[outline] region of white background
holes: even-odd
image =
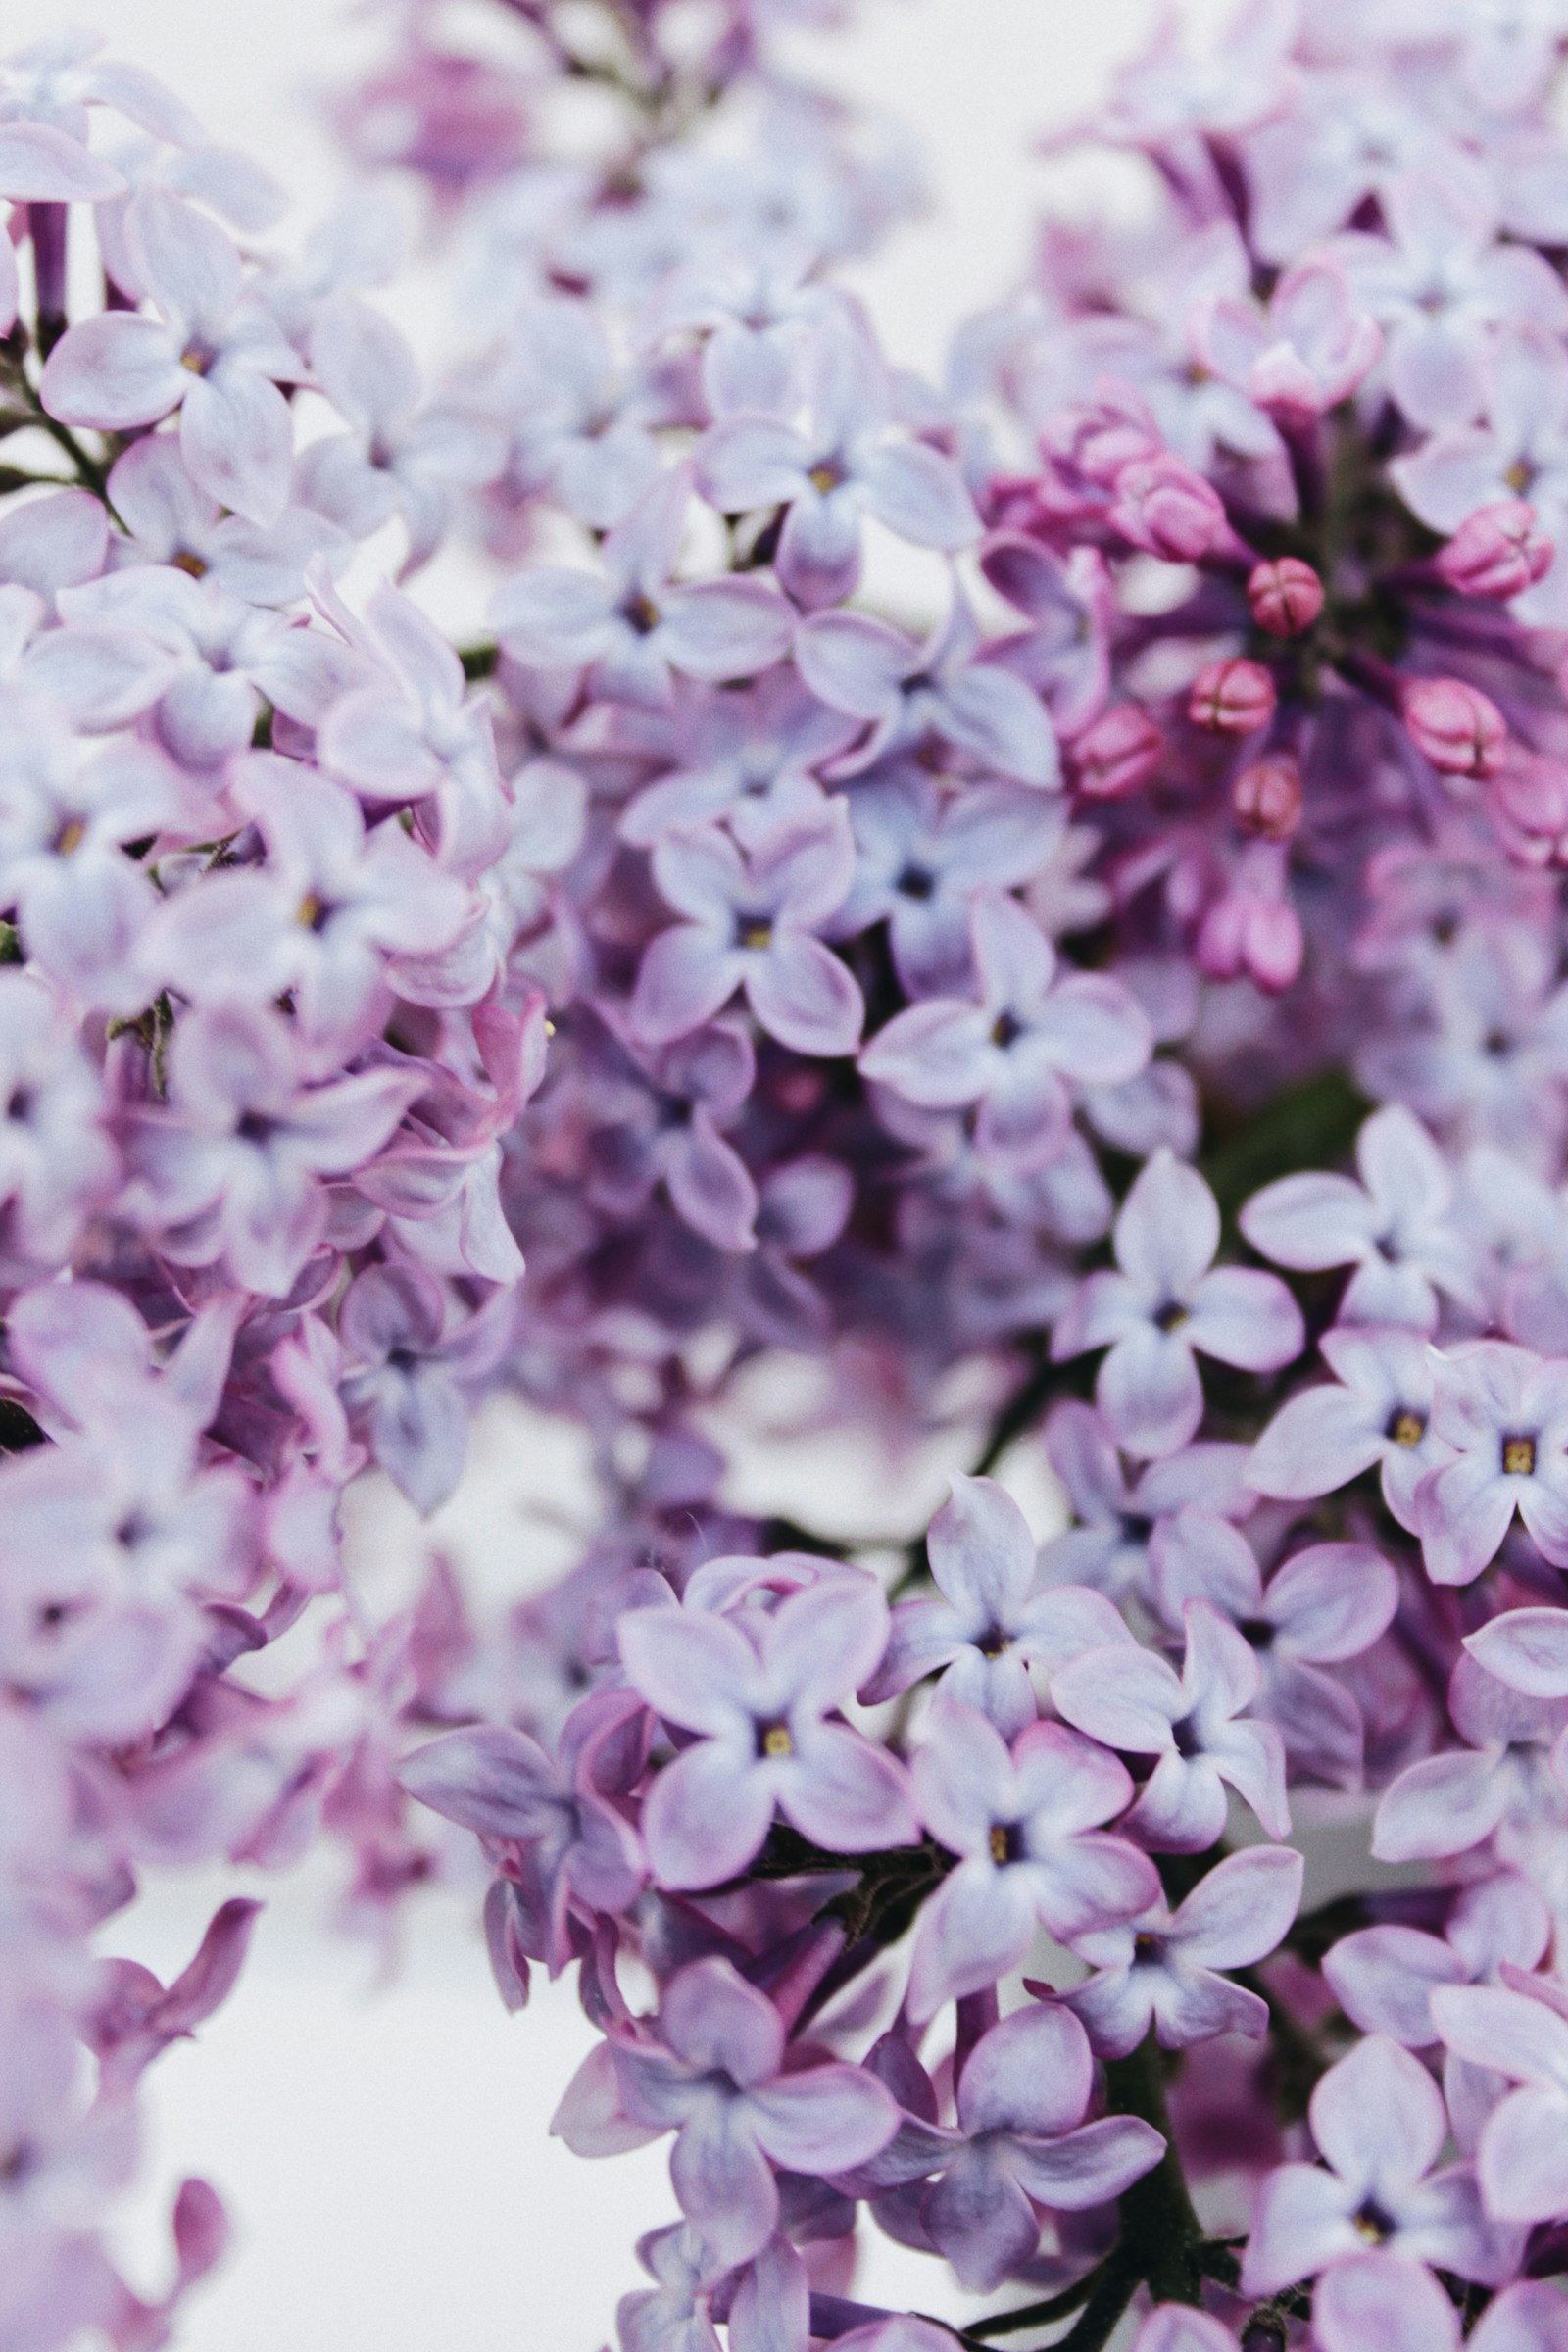
[[[186,2352],[592,2352],[611,2335],[617,2296],[644,2281],[630,2254],[634,2237],[674,2215],[661,2148],[590,2167],[546,2137],[548,2116],[590,2038],[567,1986],[539,1987],[528,2013],[509,2020],[492,1992],[467,1895],[433,1897],[413,1915],[402,1974],[377,1987],[373,1958],[326,1933],[332,1884],[317,1871],[250,1887],[269,1902],[240,1989],[193,2047],[175,2048],[148,2078],[145,2183],[128,2206],[123,2242],[145,2287],[156,2284],[162,2221],[174,2180],[199,2171],[220,2187],[236,2223],[235,2242],[221,2273],[187,2307]],[[1151,23],[1153,0],[866,0],[854,32],[812,45],[841,88],[897,112],[917,128],[930,161],[934,212],[862,275],[888,343],[900,359],[935,366],[954,323],[1019,275],[1045,176],[1028,152],[1033,131],[1077,116]],[[311,92],[371,51],[375,26],[307,0],[0,0],[0,49],[83,22],[164,77],[201,114],[216,138],[253,150],[299,195],[305,221],[325,209],[341,179]],[[561,1538],[519,1516],[519,1490],[571,1494],[569,1446],[493,1414],[444,1539],[493,1583],[514,1585],[554,1565]],[[215,1903],[239,1888],[230,1877],[156,1886],[105,1940],[170,1975],[185,1963]],[[354,1546],[362,1575],[384,1588],[425,1540],[395,1496],[362,1497]],[[952,2313],[931,2266],[876,2244],[858,2291]],[[942,1493],[937,1462],[921,1464],[902,1496],[911,1521]],[[1179,13],[1208,24],[1217,0],[1186,0]]]

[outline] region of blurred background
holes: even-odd
[[[553,2107],[592,2039],[568,1984],[537,1986],[528,2011],[509,2019],[496,1999],[475,1926],[481,1881],[429,1894],[410,1909],[403,1952],[388,1956],[331,1932],[334,1869],[329,1856],[285,1879],[155,1884],[105,1939],[169,1978],[186,1963],[216,1903],[234,1891],[264,1895],[267,1906],[240,1987],[194,2047],[174,2048],[147,2078],[150,2145],[122,2229],[128,2266],[150,2285],[157,2276],[172,2185],[190,2171],[211,2179],[229,2206],[236,2237],[223,2269],[188,2306],[180,2341],[188,2352],[588,2352],[612,2339],[617,2297],[641,2283],[633,2241],[675,2216],[662,2148],[588,2166],[546,2136]],[[1082,209],[1118,200],[1114,181],[1081,160],[1042,164],[1033,137],[1089,110],[1116,62],[1150,36],[1156,0],[862,0],[847,34],[800,34],[796,47],[816,77],[906,121],[924,149],[932,204],[857,280],[895,358],[935,370],[956,322],[1021,276],[1045,191]],[[90,25],[175,88],[219,139],[255,153],[297,197],[290,227],[307,227],[332,204],[344,178],[317,95],[377,51],[390,11],[295,0],[0,0],[0,49],[12,49],[74,23]],[[383,1482],[357,1490],[350,1544],[354,1575],[378,1616],[438,1543],[475,1588],[515,1595],[557,1573],[572,1555],[579,1460],[570,1432],[498,1404],[482,1416],[464,1489],[428,1530]],[[809,1487],[824,1524],[893,1536],[922,1527],[970,1448],[956,1436],[881,1480],[848,1453],[829,1460],[820,1434],[810,1440]],[[966,2305],[941,2296],[936,2267],[877,2240],[857,2282],[864,2297],[960,2316]],[[754,1438],[740,1465],[739,1508],[787,1507],[799,1449]],[[1044,1533],[1054,1503],[1020,1449],[1007,1481]],[[1219,0],[1181,0],[1166,9],[1205,36],[1227,12]],[[398,315],[419,342],[417,300]]]

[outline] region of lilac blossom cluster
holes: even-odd
[[[289,1863],[319,1834],[348,1847],[353,1915],[375,1926],[433,1871],[488,1858],[487,1942],[504,2001],[570,1968],[598,2038],[554,2126],[585,2157],[668,2139],[674,2207],[617,2319],[621,2352],[969,2352],[1015,2335],[1091,2352],[1563,2352],[1568,2270],[1568,1014],[1561,878],[1568,857],[1568,150],[1549,115],[1568,15],[1554,0],[1256,0],[1209,60],[1163,39],[1072,137],[1134,158],[1146,198],[1135,226],[1049,222],[1030,285],[963,328],[941,386],[896,367],[837,273],[896,221],[914,186],[898,141],[786,72],[790,0],[494,0],[490,43],[439,0],[417,0],[337,116],[370,188],[290,256],[270,243],[281,194],[143,75],[67,38],[0,65],[0,2352],[155,2345],[223,2242],[213,2191],[180,2190],[168,2293],[133,2294],[105,2252],[103,2211],[134,2163],[136,2080],[233,1987],[257,1906],[231,1899],[172,1986],[99,1948],[147,1869]],[[429,1513],[456,1489],[474,1402],[501,1389],[587,1430],[601,1515],[570,1573],[487,1627],[439,1559],[411,1608],[380,1617],[342,1561],[342,1494],[370,1465]],[[786,1356],[814,1365],[822,1415],[882,1447],[986,1421],[928,1533],[904,1551],[730,1506],[722,1408]],[[375,296],[399,263],[390,177],[419,190],[466,342],[430,382]],[[880,2308],[855,2291],[860,2215],[983,2303],[961,2323]],[[487,634],[457,649],[426,612],[455,567],[486,584]],[[1007,1485],[1032,1462],[1065,1500],[1043,1544]],[[1327,1824],[1356,1862],[1321,1885]]]

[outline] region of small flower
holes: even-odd
[[[1009,1740],[1038,1714],[1029,1674],[1031,1663],[1051,1669],[1086,1649],[1130,1637],[1108,1599],[1083,1587],[1050,1584],[1042,1578],[1033,1540],[1019,1507],[995,1481],[955,1476],[952,1497],[931,1524],[926,1541],[931,1572],[942,1597],[902,1601],[894,1610],[887,1653],[860,1696],[867,1705],[892,1697],[940,1666],[943,1698],[980,1711]]]
[[[761,1847],[777,1807],[802,1835],[834,1851],[850,1852],[912,1843],[920,1834],[900,1767],[888,1752],[832,1716],[870,1674],[886,1644],[889,1612],[870,1577],[846,1571],[792,1594],[749,1634],[736,1619],[689,1606],[635,1609],[620,1617],[616,1636],[629,1680],[658,1714],[700,1737],[658,1772],[644,1810],[643,1833],[657,1878],[666,1886],[713,1886],[742,1871]]]
[[[1520,2233],[1483,2216],[1474,2166],[1463,2163],[1433,2171],[1449,2132],[1443,2096],[1420,2061],[1386,2035],[1373,2034],[1326,2072],[1312,2093],[1308,2116],[1323,2165],[1289,2164],[1272,2171],[1261,2186],[1242,2275],[1243,2292],[1263,2296],[1363,2251],[1368,2244],[1450,2270],[1484,2284],[1498,2285],[1515,2270],[1523,2246]]]
[[[1220,1972],[1254,1964],[1277,1947],[1297,1914],[1304,1869],[1301,1856],[1289,1848],[1250,1847],[1217,1863],[1173,1913],[1160,1899],[1130,1923],[1079,1937],[1075,1947],[1098,1973],[1063,1998],[1085,2025],[1098,2056],[1123,2057],[1140,2045],[1152,2023],[1161,2048],[1182,2048],[1230,2031],[1260,2036],[1268,2026],[1267,2004]]]
[[[1431,1429],[1449,1457],[1428,1473],[1418,1491],[1416,1506],[1427,1571],[1440,1586],[1471,1583],[1496,1554],[1517,1512],[1542,1553],[1555,1565],[1568,1565],[1568,1364],[1542,1359],[1529,1350],[1500,1341],[1474,1343],[1439,1359],[1435,1367]]]
[[[1279,1279],[1248,1268],[1211,1266],[1221,1234],[1218,1207],[1202,1178],[1164,1148],[1146,1163],[1117,1215],[1113,1236],[1118,1271],[1090,1274],[1053,1331],[1054,1361],[1109,1345],[1097,1380],[1097,1401],[1119,1444],[1144,1457],[1173,1453],[1195,1437],[1204,1404],[1195,1349],[1252,1371],[1275,1370],[1298,1354],[1304,1332],[1296,1303]]]
[[[1182,1675],[1149,1649],[1118,1644],[1086,1652],[1053,1676],[1052,1700],[1065,1720],[1109,1747],[1157,1759],[1127,1823],[1128,1830],[1155,1851],[1201,1852],[1221,1836],[1227,1814],[1226,1784],[1246,1799],[1270,1837],[1283,1838],[1289,1831],[1284,1743],[1276,1727],[1245,1716],[1258,1696],[1262,1676],[1257,1657],[1235,1628],[1206,1600],[1194,1598],[1181,1610],[1187,1644]]]
[[[992,1984],[1024,1957],[1038,1925],[1070,1941],[1145,1909],[1157,1896],[1157,1876],[1145,1854],[1102,1827],[1124,1810],[1133,1792],[1131,1778],[1116,1758],[1056,1723],[1035,1722],[1019,1735],[1010,1751],[985,1718],[939,1698],[913,1765],[915,1802],[932,1833],[960,1859],[919,1916],[908,1996],[911,2016],[929,2018],[943,2002]]]

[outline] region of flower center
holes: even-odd
[[[1409,1408],[1400,1408],[1394,1413],[1388,1426],[1387,1435],[1392,1442],[1402,1448],[1411,1449],[1420,1444],[1425,1434],[1425,1423],[1422,1417]]]
[[[771,945],[772,927],[768,920],[759,919],[743,924],[739,941],[743,948],[758,952],[764,951]]]
[[[1370,2245],[1381,2245],[1394,2235],[1396,2226],[1393,2218],[1374,2199],[1368,2198],[1354,2216],[1352,2225],[1358,2236]]]
[[[1178,1302],[1170,1301],[1160,1308],[1152,1319],[1161,1333],[1174,1334],[1182,1330],[1190,1320],[1190,1311]]]
[[[1001,1867],[1019,1859],[1020,1849],[1017,1825],[1000,1823],[993,1826],[989,1834],[989,1849],[994,1863]]]
[[[1534,1476],[1536,1466],[1536,1443],[1534,1438],[1525,1436],[1511,1436],[1503,1438],[1501,1453],[1503,1474],[1525,1477]]]
[[[197,581],[206,576],[209,566],[203,558],[191,551],[181,549],[170,559],[172,565]]]
[[[794,1742],[787,1725],[779,1720],[760,1726],[759,1736],[759,1752],[764,1756],[777,1759],[791,1756],[794,1752]]]

